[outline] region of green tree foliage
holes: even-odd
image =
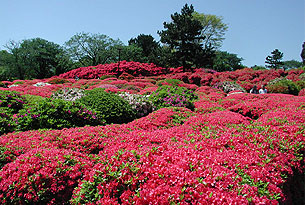
[[[299,89],[297,85],[292,81],[288,79],[284,78],[277,78],[267,84],[267,88],[268,92],[273,93],[282,93],[287,94],[298,95]]]
[[[119,40],[115,40],[103,34],[78,33],[71,37],[71,39],[65,43],[65,46],[72,59],[75,63],[77,61],[83,66],[90,66],[99,64],[103,64],[115,61],[117,59],[112,59],[115,57],[114,52],[116,52],[116,46],[123,46],[123,43]]]
[[[135,45],[130,45],[126,46],[115,46],[113,50],[112,55],[113,62],[115,62],[119,61],[119,57],[118,59],[119,53],[119,49],[120,51],[120,61],[124,60],[128,61],[143,62],[147,62],[147,59],[144,55],[143,57],[143,52],[141,48],[140,48]]]
[[[269,65],[266,65],[267,68],[278,69],[282,68],[283,64],[283,62],[281,61],[283,57],[283,53],[281,52],[277,49],[276,49],[271,52],[272,55],[267,56],[266,59],[265,63]]]
[[[152,53],[153,54],[156,49],[158,49],[159,45],[154,39],[151,35],[140,34],[135,38],[131,38],[128,43],[130,44],[128,45],[135,45],[142,49],[143,53],[143,54],[145,57],[149,57]]]
[[[6,46],[10,55],[9,60],[6,65],[9,66],[11,72],[19,79],[32,78],[36,78],[40,79],[50,77],[56,74],[59,74],[66,71],[67,66],[70,65],[66,62],[70,61],[64,56],[66,56],[63,50],[59,45],[40,38],[36,38],[32,39],[29,39],[18,42],[10,41]]]
[[[203,27],[202,32],[201,30],[201,35],[205,37],[203,41],[204,46],[208,46],[211,44],[212,47],[216,48],[220,48],[222,44],[222,42],[225,38],[224,37],[225,33],[228,29],[228,25],[223,22],[223,17],[209,14],[199,13],[195,11],[193,14],[193,18],[199,21]]]
[[[302,46],[301,56],[304,67],[305,65],[305,41]]]
[[[163,23],[165,30],[157,32],[161,38],[161,42],[167,44],[171,49],[173,53],[175,59],[179,64],[183,66],[185,72],[193,66],[202,66],[205,61],[203,58],[205,54],[205,49],[203,49],[202,41],[204,38],[201,34],[203,27],[199,21],[193,18],[194,9],[192,5],[188,6],[186,3],[185,5],[181,10],[181,14],[177,13],[177,12],[171,15],[172,22],[168,23],[166,22]]]
[[[141,58],[137,61],[142,62],[153,63],[159,66],[165,67],[169,67],[174,65],[170,62],[171,60],[171,51],[168,47],[164,46],[162,46],[150,35],[140,34],[135,38],[131,38],[128,43],[129,43],[129,46],[134,46],[140,49],[141,51]]]
[[[50,77],[54,75],[56,73],[60,73],[59,71],[55,71],[59,68],[59,55],[63,53],[63,52],[60,46],[52,42],[39,38],[33,38],[35,39],[24,40],[21,44],[19,49],[23,50],[23,54],[27,56],[23,57],[26,59],[26,64],[28,68],[32,73],[32,77],[40,79]]]
[[[10,53],[10,57],[9,61],[6,62],[9,67],[10,67],[10,72],[19,79],[23,80],[25,77],[26,72],[25,65],[24,65],[26,61],[25,57],[24,52],[21,48],[20,50],[20,42],[10,41],[4,46],[7,48],[9,55]]]
[[[236,54],[229,53],[225,51],[217,51],[214,60],[213,65],[213,69],[219,72],[226,71],[232,71],[243,68],[244,67],[241,63],[243,59],[238,57]]]
[[[291,60],[287,61],[283,61],[283,66],[284,70],[293,69],[297,68],[302,67],[302,62],[301,62],[294,60]]]
[[[1,50],[3,51],[0,51],[0,80],[6,80],[10,79],[13,74],[10,69],[10,65],[13,61],[13,56],[5,50]]]

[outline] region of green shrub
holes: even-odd
[[[25,98],[16,92],[9,91],[5,90],[0,90],[0,135],[10,132],[14,131],[16,125],[13,119],[13,115],[15,114],[24,107],[25,102]]]
[[[13,114],[17,113],[21,108],[22,110],[24,103],[25,105],[25,98],[20,95],[19,93],[11,91],[4,90],[0,90],[0,107],[4,107],[9,109]]]
[[[103,124],[103,120],[97,117],[95,111],[87,108],[82,104],[58,99],[54,99],[44,98],[43,100],[39,101],[35,104],[33,104],[24,109],[20,110],[17,116],[16,120],[17,126],[17,130],[23,130],[21,131],[46,128],[59,129],[73,127],[77,127],[89,125],[93,126]]]
[[[297,81],[294,83],[298,86],[299,90],[301,90],[305,88],[305,80],[299,80],[301,81]]]
[[[114,75],[102,75],[104,76],[100,76],[99,79],[102,80],[109,78],[116,78],[116,76]]]
[[[262,66],[258,66],[256,65],[251,68],[254,70],[267,70],[266,67]]]
[[[269,82],[267,86],[267,89],[269,93],[280,93],[287,94],[298,95],[299,89],[297,85],[292,81],[288,79],[284,78],[278,78],[271,81]]]
[[[14,85],[19,85],[24,84],[24,81],[16,81],[15,80]]]
[[[85,91],[85,96],[84,96],[78,100],[78,101],[91,108],[97,111],[97,116],[102,119],[105,119],[106,123],[122,123],[129,122],[135,119],[136,114],[129,103],[125,100],[119,96],[112,93],[109,93],[105,92],[103,88],[96,88],[94,89]]]
[[[184,84],[184,82],[178,79],[163,79],[165,80],[161,80],[157,82],[158,87],[159,86],[166,85],[178,86],[180,84]]]
[[[149,100],[151,100],[156,110],[165,107],[184,107],[188,108],[192,110],[194,109],[194,106],[193,101],[199,98],[194,93],[192,90],[188,90],[187,88],[175,86],[169,86],[165,85],[160,87],[150,95]]]
[[[305,73],[303,73],[299,75],[299,79],[304,80],[305,80]],[[305,67],[304,66],[304,68],[305,68]]]
[[[60,78],[54,78],[49,80],[48,79],[47,83],[52,84],[60,84],[69,83],[70,81],[66,79]]]
[[[38,103],[43,100],[44,100],[44,97],[40,96],[34,95],[25,94],[27,95],[23,95],[24,98],[25,96],[25,101],[27,105],[33,105]]]
[[[12,115],[13,117],[12,111],[7,108],[0,107],[0,135],[7,133],[12,132],[15,130],[16,126],[15,121],[12,120]]]

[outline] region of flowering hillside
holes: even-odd
[[[250,69],[223,73],[212,73],[199,68],[195,73],[187,73],[173,72],[168,74],[143,77],[125,75],[125,78],[85,79],[76,80],[57,76],[50,79],[7,82],[2,82],[11,88],[1,88],[1,90],[19,91],[21,101],[16,94],[8,103],[14,106],[19,101],[23,103],[31,95],[41,96],[45,98],[59,97],[66,92],[65,101],[84,95],[79,90],[103,89],[110,93],[124,94],[131,98],[131,94],[144,101],[130,102],[144,110],[149,98],[139,98],[139,95],[148,96],[161,96],[162,88],[177,88],[166,92],[176,92],[174,98],[166,97],[169,101],[188,99],[193,106],[170,106],[160,103],[161,108],[151,111],[142,117],[126,123],[56,129],[44,129],[4,133],[0,138],[0,204],[61,204],[67,202],[71,204],[279,204],[302,204],[304,199],[305,143],[305,97],[282,93],[258,94],[249,94],[247,86],[262,83],[267,84],[278,77],[283,77],[295,83],[302,80],[302,71],[254,71]],[[7,114],[10,107],[1,100],[1,112]],[[13,113],[17,129],[22,119]],[[236,84],[225,84],[234,80]],[[79,88],[72,90],[67,88]]]

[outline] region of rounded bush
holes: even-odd
[[[242,87],[236,83],[235,82],[227,81],[223,81],[225,82],[220,82],[214,85],[213,84],[213,88],[216,88],[222,90],[226,93],[228,93],[232,91],[237,91],[246,92],[246,90]]]
[[[274,80],[269,82],[267,86],[267,89],[269,93],[280,93],[287,94],[298,95],[299,91],[299,89],[297,85],[292,81],[285,78],[278,78]]]
[[[298,95],[301,96],[305,96],[305,88],[301,90],[300,91]]]
[[[108,159],[106,157],[102,157],[100,162],[95,165],[91,170],[84,175],[84,180],[80,182],[78,187],[74,189],[73,195],[70,202],[73,204],[134,204],[132,203],[128,203],[128,198],[133,198],[138,191],[140,186],[141,168],[140,155],[134,151],[127,151],[118,151],[115,155]]]
[[[194,106],[193,101],[199,98],[195,95],[193,91],[183,87],[173,86],[169,86],[165,85],[160,87],[150,95],[149,99],[151,100],[156,110],[165,107],[172,107],[170,106],[177,107],[184,107],[188,108],[192,110],[194,109]]]
[[[24,95],[24,96],[26,100],[26,104],[29,105],[34,105],[38,103],[39,103],[39,102],[44,100],[44,97],[36,95],[33,95],[28,94]]]
[[[78,100],[78,101],[91,108],[95,110],[97,113],[98,118],[103,119],[109,124],[114,123],[124,123],[129,122],[135,119],[136,114],[129,103],[118,95],[111,93],[107,93],[104,89],[100,88],[96,88],[94,89],[85,91],[85,96],[84,96]]]
[[[19,94],[15,92],[4,90],[0,90],[0,135],[10,132],[14,131],[15,129],[16,124],[15,123],[12,119],[13,116],[21,110],[24,106],[25,102],[25,98],[23,97]]]
[[[299,80],[301,81],[297,81],[294,83],[298,86],[299,90],[301,90],[305,88],[305,80]]]
[[[142,117],[147,115],[153,111],[153,106],[151,101],[149,101],[149,95],[130,94],[131,93],[123,93],[117,94],[121,97],[127,101],[131,105],[133,110],[136,112],[136,116],[138,117]]]
[[[81,98],[83,95],[84,97],[84,91],[83,89],[75,88],[66,88],[59,90],[52,94],[51,98],[58,99],[60,99],[68,101],[74,101]]]
[[[60,84],[69,83],[70,81],[66,79],[62,78],[51,78],[53,79],[49,79],[47,82],[47,83],[52,84]]]
[[[166,85],[178,86],[179,84],[183,84],[184,82],[182,80],[176,79],[163,79],[165,80],[161,80],[157,82],[158,87],[159,86]]]
[[[34,149],[24,154],[19,156],[15,161],[8,164],[3,167],[0,173],[0,204],[66,204],[71,198],[74,188],[78,186],[79,179],[82,179],[84,172],[92,167],[92,163],[87,156],[80,153],[62,149]]]
[[[21,131],[46,128],[59,129],[73,127],[79,127],[89,125],[98,125],[103,124],[103,119],[98,118],[94,110],[88,108],[82,104],[77,102],[73,102],[56,99],[52,99],[46,98],[32,105],[30,105],[24,109],[19,112],[16,119],[17,126],[17,130],[23,130]]]
[[[20,95],[19,93],[11,91],[4,90],[0,90],[0,107],[8,108],[12,113],[17,113],[21,108],[22,110],[24,103],[25,105],[25,98]]]

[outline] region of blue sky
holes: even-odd
[[[180,0],[113,0],[109,1],[99,0],[0,0],[0,49],[5,49],[4,45],[10,40],[19,41],[39,37],[58,44],[62,45],[75,34],[81,32],[98,33],[107,35],[112,38],[119,39],[126,44],[130,38],[136,37],[140,34],[150,34],[159,41],[158,30],[163,30],[163,21],[170,21],[170,15],[176,12],[180,12],[185,3],[192,4],[197,12],[222,16],[224,22],[228,24],[229,28],[226,34],[221,50],[236,54],[244,59],[243,64],[248,66],[259,65],[264,65],[265,58],[276,48],[284,53],[284,60],[301,60],[300,56],[302,44],[305,40],[305,0],[299,0],[194,0],[190,1]]]

